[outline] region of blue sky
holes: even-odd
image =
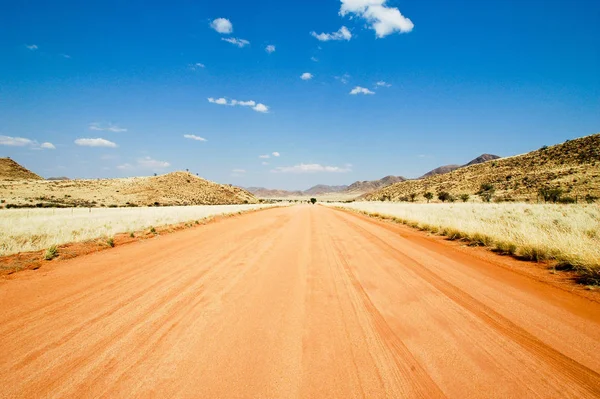
[[[172,1],[153,6],[140,1],[30,1],[4,2],[0,14],[0,156],[9,156],[41,175],[93,178],[133,176],[187,169],[211,180],[245,186],[293,189],[305,189],[315,184],[349,184],[357,180],[377,179],[390,174],[414,177],[443,164],[464,163],[484,152],[508,156],[600,131],[600,2],[593,0],[458,1],[422,0],[190,1]]]

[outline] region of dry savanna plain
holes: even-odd
[[[262,201],[245,189],[214,183],[184,171],[144,178],[46,181],[9,159],[0,161],[0,317],[0,398],[439,398],[600,398],[600,209],[598,202],[597,134],[520,156],[463,167],[447,174],[397,182],[360,196],[360,200],[326,203],[319,200],[336,200],[336,193],[324,193],[316,204]],[[441,201],[446,190],[452,199],[467,194],[465,203]],[[553,188],[554,198],[539,198]],[[425,200],[429,190],[437,196]]]

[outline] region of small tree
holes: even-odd
[[[317,199],[315,198],[311,198],[310,200],[311,204],[315,204],[317,201]]]
[[[438,199],[444,202],[448,200],[450,200],[451,196],[450,192],[442,191],[438,193]]]
[[[462,202],[466,202],[468,201],[470,197],[469,194],[464,193],[459,196],[459,198],[460,198]]]
[[[412,193],[409,195],[410,199],[411,202],[415,202],[415,199],[417,195],[416,193]]]
[[[481,199],[485,202],[490,202],[495,192],[495,189],[492,183],[484,183],[480,185],[480,189],[477,193],[477,195],[481,197]]]
[[[561,197],[563,193],[563,190],[559,187],[541,187],[538,191],[539,195],[543,198],[544,202],[552,202],[554,203],[559,202]]]
[[[424,198],[428,199],[427,200],[427,203],[429,203],[431,199],[433,199],[434,196],[433,193],[429,192],[427,192],[423,194]]]

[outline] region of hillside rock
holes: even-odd
[[[14,181],[15,180],[42,180],[42,178],[36,174],[25,168],[10,158],[0,158],[0,180]]]

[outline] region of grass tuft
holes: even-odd
[[[53,245],[46,250],[44,257],[45,260],[51,260],[58,256],[58,250],[56,246],[54,245]]]

